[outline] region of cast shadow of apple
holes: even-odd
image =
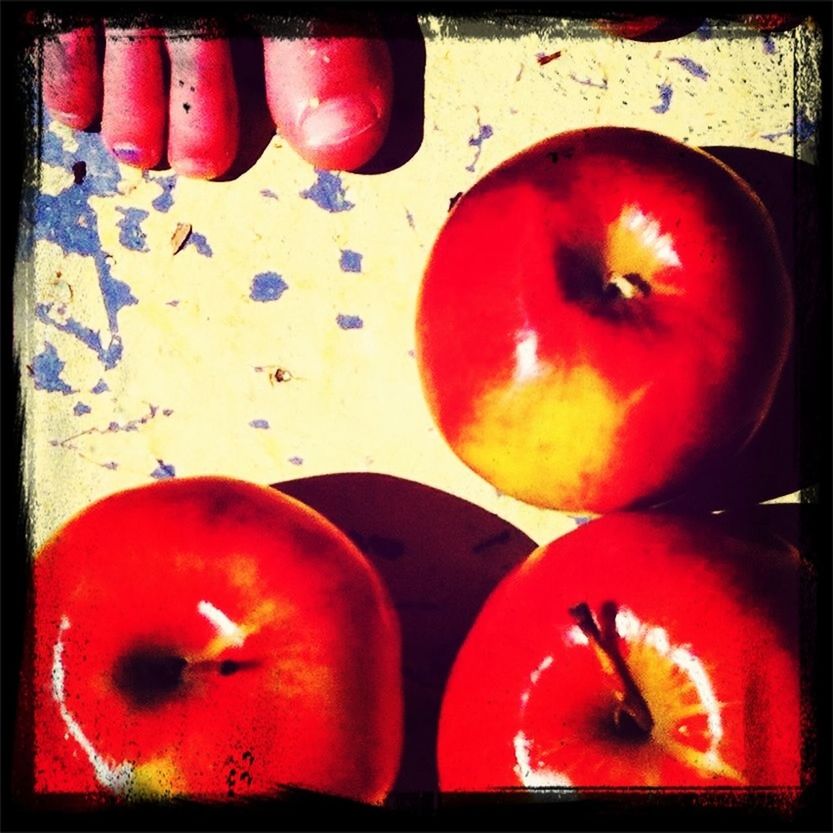
[[[795,333],[770,411],[754,437],[737,456],[725,458],[699,472],[683,492],[666,504],[670,508],[725,509],[753,504],[812,487],[820,476],[819,444],[822,440],[819,391],[820,321],[821,310],[826,310],[820,278],[819,195],[817,171],[811,165],[777,153],[737,147],[704,147],[707,151],[733,169],[752,186],[769,210],[791,279],[795,301]]]
[[[438,791],[435,743],[442,694],[451,665],[480,608],[497,582],[534,550],[536,543],[509,523],[470,502],[427,486],[388,475],[368,473],[347,473],[320,476],[274,484],[276,488],[314,508],[347,533],[371,561],[386,584],[399,615],[402,634],[405,711],[404,754],[394,791],[398,796]]]
[[[389,172],[404,165],[419,149],[423,141],[425,52],[424,40],[415,14],[390,9],[379,15],[382,33],[391,53],[393,81],[393,95],[390,124],[386,138],[374,157],[355,173],[368,175]],[[262,45],[254,32],[231,37],[232,60],[239,100],[241,132],[238,153],[229,171],[215,181],[233,181],[254,166],[275,136],[275,128],[266,102]]]

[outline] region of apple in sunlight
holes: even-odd
[[[531,147],[489,173],[455,204],[430,253],[418,301],[416,339],[418,365],[427,402],[442,433],[459,458],[502,492],[538,506],[600,513],[656,502],[679,490],[698,468],[737,452],[757,429],[769,408],[788,350],[794,316],[791,289],[768,212],[746,183],[712,156],[662,135],[635,129],[602,126],[564,133]]]
[[[486,791],[502,788],[558,788],[659,787],[698,790],[709,786],[799,788],[802,771],[802,704],[799,661],[800,555],[781,538],[738,534],[718,519],[677,517],[660,513],[614,514],[591,522],[539,549],[502,582],[487,601],[457,657],[444,696],[439,728],[438,759],[441,789],[451,791]]]
[[[86,799],[104,797],[227,800],[275,796],[287,785],[371,803],[382,801],[393,784],[400,760],[402,709],[399,633],[394,611],[376,572],[344,534],[312,509],[269,488],[223,478],[170,479],[115,494],[88,507],[59,530],[40,551],[34,565],[34,636],[26,711],[31,722],[35,795],[68,794]]]

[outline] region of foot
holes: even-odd
[[[206,30],[195,36],[162,29],[104,27],[102,65],[99,31],[90,24],[54,36],[44,42],[43,93],[45,105],[56,120],[75,129],[86,129],[101,116],[101,132],[106,145],[121,162],[148,170],[165,161],[181,175],[210,179],[226,174],[236,158],[246,124],[241,124],[239,101],[229,38]],[[355,170],[372,158],[383,142],[388,128],[392,98],[391,58],[386,42],[367,26],[360,30],[318,22],[309,24],[303,37],[262,37],[266,102],[279,133],[306,160],[321,169]]]

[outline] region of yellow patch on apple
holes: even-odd
[[[474,417],[461,433],[458,446],[461,458],[478,473],[489,473],[497,489],[534,504],[581,508],[595,503],[597,490],[606,478],[602,476],[614,458],[618,432],[627,420],[629,411],[645,394],[647,385],[624,397],[617,394],[603,377],[590,365],[580,365],[570,370],[539,364],[530,384],[519,386],[517,378],[493,388],[481,396],[474,409]],[[518,432],[516,426],[529,426],[527,431]]]

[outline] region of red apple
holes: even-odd
[[[735,452],[751,437],[768,410],[786,355],[792,327],[791,291],[768,212],[744,181],[713,157],[666,137],[635,129],[608,127],[567,132],[534,146],[490,172],[456,203],[431,252],[417,307],[417,357],[424,389],[434,419],[457,456],[501,491],[533,504],[573,511],[601,512],[655,502],[681,486],[700,466]]]
[[[611,13],[610,15],[597,21],[598,27],[609,34],[622,38],[639,41],[654,42],[672,40],[683,36],[698,28],[702,22],[702,18],[636,15],[628,13]]]
[[[58,531],[38,555],[34,566],[34,637],[31,700],[35,794],[114,795],[132,798],[181,796],[203,800],[276,795],[287,784],[368,802],[380,802],[394,782],[400,757],[402,718],[399,635],[394,610],[374,570],[344,534],[310,508],[269,488],[221,478],[167,480],[113,495],[91,506]]]
[[[795,27],[805,19],[800,15],[787,12],[768,12],[770,13],[749,14],[743,15],[741,18],[745,24],[765,33],[786,31]]]
[[[801,703],[798,641],[799,555],[781,539],[739,536],[714,519],[623,513],[592,521],[534,553],[496,589],[483,608],[457,658],[447,686],[440,721],[437,756],[442,790],[486,791],[505,787],[663,787],[699,790],[704,787],[798,787],[801,779]]]

